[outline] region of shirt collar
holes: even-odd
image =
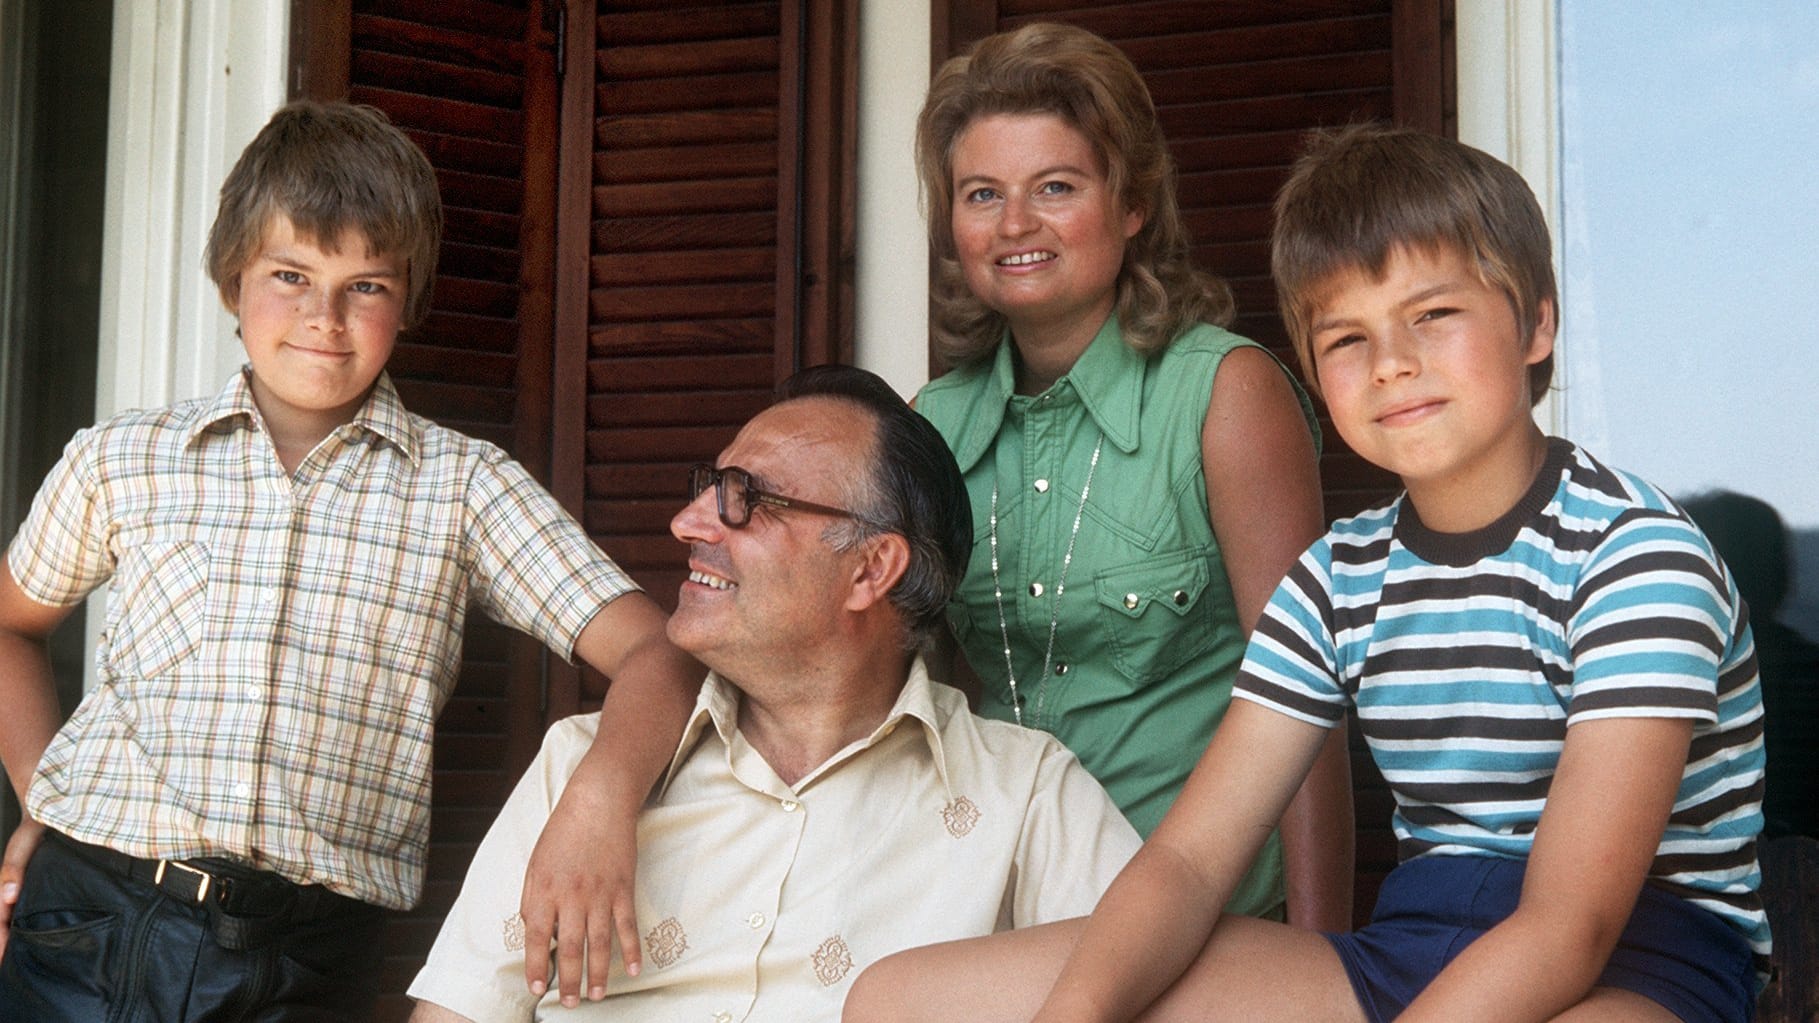
[[[1148,361],[1125,343],[1115,314],[1104,324],[1068,372],[1050,386],[1043,394],[1058,395],[1070,391],[1078,395],[1089,415],[1110,442],[1125,453],[1135,452],[1140,440],[1139,423],[1142,388]],[[1015,393],[1015,368],[1011,341],[1008,331],[981,372],[986,376],[964,421],[968,424],[953,447],[960,471],[968,473],[990,448]]]
[[[954,710],[941,706],[935,697],[935,684],[929,677],[923,659],[919,655],[913,660],[908,676],[891,709],[871,734],[835,760],[845,760],[882,742],[906,718],[914,719],[920,727],[949,800],[954,799],[940,732]],[[737,727],[740,691],[716,672],[710,672],[702,685],[692,712],[658,790],[659,795],[665,792],[708,728],[712,728],[726,747],[731,748]],[[819,768],[810,777],[821,774]]]
[[[368,398],[354,416],[349,425],[365,430],[395,445],[415,464],[420,460],[421,433],[406,410],[387,373],[382,372]],[[257,424],[262,421],[252,394],[250,383],[251,364],[242,367],[204,408],[191,426],[184,442],[190,444],[211,426],[229,419],[244,417]]]

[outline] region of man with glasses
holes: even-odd
[[[712,668],[669,768],[640,816],[636,914],[642,942],[629,956],[614,948],[606,1000],[555,1017],[623,1021],[837,1020],[847,988],[863,966],[902,948],[1084,914],[1137,846],[1137,837],[1097,783],[1049,735],[971,716],[960,692],[930,682],[917,650],[936,628],[972,548],[971,514],[959,469],[937,433],[877,377],[853,368],[822,367],[791,378],[780,402],[751,420],[717,461],[689,472],[690,503],[672,520],[672,532],[690,547],[689,575],[668,628],[671,641]],[[462,891],[410,993],[421,1000],[413,1020],[527,1020],[555,1013],[559,997],[526,991],[518,892],[537,833],[593,736],[597,714],[560,721],[481,845]]]

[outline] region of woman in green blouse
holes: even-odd
[[[1223,715],[1248,633],[1283,573],[1323,529],[1312,406],[1278,362],[1262,348],[1221,328],[1233,314],[1229,289],[1193,268],[1174,190],[1174,170],[1146,87],[1124,54],[1090,32],[1062,25],[1036,24],[983,40],[937,72],[918,123],[917,155],[936,263],[932,331],[938,356],[956,369],[923,388],[916,405],[947,438],[965,475],[975,514],[976,549],[949,615],[959,647],[980,681],[982,713],[1049,730],[1075,751],[1144,836],[1161,820]],[[1351,925],[1352,811],[1343,729],[1282,822],[1280,851],[1267,847],[1233,908],[1322,929],[1345,930]]]

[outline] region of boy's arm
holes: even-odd
[[[1399,1018],[1410,1021],[1471,1019],[1548,1020],[1583,1000],[1603,970],[1631,913],[1672,811],[1690,745],[1693,721],[1670,718],[1593,719],[1570,727],[1537,829],[1518,906],[1513,914],[1470,945]]]
[[[1177,980],[1203,950],[1229,896],[1261,848],[1319,752],[1327,729],[1301,721],[1241,698],[1233,703],[1184,789],[1155,832],[1116,879],[1091,916],[1036,1020],[1107,1020],[1132,1018]]]
[[[419,1001],[409,1019],[408,1023],[475,1023],[467,1017],[434,1003]]]
[[[575,641],[575,657],[611,678],[594,743],[575,771],[544,828],[527,867],[521,909],[526,928],[526,983],[540,995],[548,986],[549,956],[534,954],[556,940],[559,990],[565,1006],[579,1004],[583,954],[589,947],[600,951],[587,957],[587,998],[604,998],[611,939],[617,935],[628,972],[635,975],[640,969],[640,947],[634,905],[636,817],[669,762],[695,701],[705,669],[667,641],[663,611],[645,594],[631,591],[609,602],[586,626]]]
[[[1223,557],[1240,624],[1248,636],[1276,588],[1297,557],[1324,533],[1323,512],[1315,446],[1300,404],[1283,368],[1262,350],[1246,347],[1231,351],[1219,365],[1202,435],[1202,455],[1210,520]],[[1349,755],[1344,724],[1331,730],[1322,753],[1281,820],[1289,922],[1312,930],[1345,931],[1351,928],[1355,838]]]
[[[45,641],[74,608],[43,605],[27,596],[14,579],[10,566],[0,557],[0,706],[7,709],[0,716],[0,759],[23,812],[28,788],[39,760],[62,720]],[[26,815],[9,843],[0,866],[0,956],[4,953],[12,911],[26,864],[42,836],[43,828]]]

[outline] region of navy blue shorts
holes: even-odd
[[[1374,1021],[1392,1020],[1472,941],[1513,912],[1520,895],[1526,861],[1471,855],[1428,855],[1401,864],[1385,878],[1370,924],[1354,933],[1325,935],[1338,953],[1365,1014]],[[1660,889],[1644,884],[1635,909],[1597,985],[1628,990],[1649,998],[1688,1021],[1746,1021],[1753,1018],[1756,998],[1754,964],[1746,939],[1718,916]]]

